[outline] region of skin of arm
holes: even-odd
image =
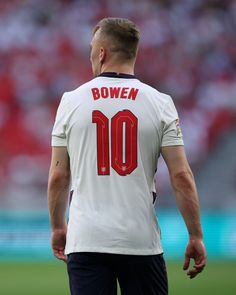
[[[185,259],[183,269],[187,270],[190,264],[190,260],[193,259],[195,264],[186,274],[191,278],[193,278],[204,269],[206,262],[206,252],[203,240],[202,229],[200,221],[200,209],[198,195],[193,174],[187,160],[183,146],[170,146],[168,147],[162,147],[161,153],[167,165],[169,172],[171,183],[175,193],[177,205],[184,219],[189,235],[189,239],[185,254]]]
[[[66,210],[68,203],[68,199],[70,183],[70,171],[69,158],[66,147],[52,147],[52,154],[48,180],[48,204],[50,219],[51,228],[52,230],[51,241],[53,252],[55,257],[66,262],[67,258],[64,254],[66,239],[67,226],[66,219]]]

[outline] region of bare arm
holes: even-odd
[[[52,245],[53,251],[55,256],[60,259],[65,261],[66,257],[64,253],[66,238],[67,225],[66,224],[66,210],[68,202],[68,198],[70,179],[70,175],[69,158],[66,147],[52,147],[52,155],[51,164],[49,172],[48,185],[48,204],[50,217],[50,221],[52,230]]]
[[[193,258],[195,263],[194,267],[188,271],[188,275],[192,278],[202,271],[205,265],[206,261],[206,253],[205,248],[203,242],[202,230],[200,220],[200,210],[198,196],[194,178],[191,170],[188,163],[183,146],[172,146],[168,147],[163,147],[161,152],[164,159],[167,165],[169,172],[172,186],[175,192],[176,199],[178,207],[183,217],[187,227],[189,235],[189,241],[186,250],[185,255],[184,270],[188,269],[190,263],[190,259]]]

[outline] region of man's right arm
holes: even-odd
[[[161,153],[167,165],[169,172],[172,186],[175,192],[176,199],[178,207],[183,217],[187,227],[189,235],[189,241],[186,250],[185,255],[184,270],[188,270],[190,263],[190,259],[194,259],[195,265],[188,272],[189,277],[193,278],[202,271],[205,265],[206,261],[206,252],[205,247],[203,242],[202,229],[200,221],[200,210],[198,196],[194,178],[186,157],[184,147],[182,146],[167,146],[162,148]]]

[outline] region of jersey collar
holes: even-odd
[[[127,74],[123,73],[109,72],[104,72],[99,75],[97,76],[99,77],[103,77],[118,78],[132,79],[136,79],[135,75]]]

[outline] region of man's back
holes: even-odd
[[[106,295],[117,294],[117,281],[118,279],[122,294],[138,294],[143,295],[168,294],[167,275],[160,240],[159,230],[154,210],[152,191],[155,171],[158,157],[161,152],[169,171],[172,185],[175,192],[177,204],[184,218],[189,234],[189,240],[185,254],[184,270],[188,270],[191,257],[196,264],[186,273],[192,278],[202,271],[205,265],[206,253],[202,239],[198,197],[193,176],[185,155],[181,133],[178,122],[178,116],[171,98],[140,82],[133,76],[140,34],[135,24],[130,20],[118,18],[105,18],[95,26],[91,43],[90,59],[95,79],[83,85],[76,90],[65,94],[59,107],[52,135],[52,156],[49,174],[48,193],[48,202],[52,232],[52,247],[54,255],[67,263],[71,294],[76,295],[101,294]],[[68,227],[65,219],[70,183],[70,175],[73,193],[71,202]]]
[[[63,145],[67,147],[69,153],[73,195],[71,204],[67,238],[66,253],[77,252],[98,252],[128,254],[145,255],[157,254],[162,252],[160,241],[159,231],[154,209],[152,191],[157,160],[162,146],[175,145],[182,145],[183,141],[178,131],[177,114],[171,98],[142,83],[131,75],[118,75],[110,73],[103,73],[102,75],[85,84],[74,91],[65,94],[60,105],[54,129],[52,142],[54,146]]]

